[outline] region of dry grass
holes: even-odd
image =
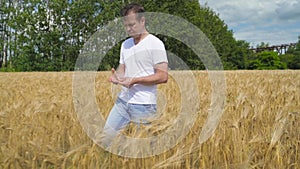
[[[132,168],[276,168],[300,168],[300,71],[287,71],[226,71],[227,94],[225,110],[220,122],[213,136],[203,144],[199,144],[199,137],[210,107],[211,85],[206,72],[194,72],[199,88],[200,108],[196,122],[186,137],[172,149],[162,154],[147,158],[137,159],[126,158],[114,155],[102,149],[94,143],[83,130],[77,118],[73,103],[72,92],[72,73],[0,73],[0,168]],[[180,99],[180,94],[177,83],[172,79],[166,84],[159,86],[159,112],[163,115],[151,128],[152,133],[157,134],[164,131],[178,115]],[[111,86],[106,80],[109,74],[108,72],[98,72],[95,84],[96,100],[103,116],[106,117],[113,105],[114,95]],[[178,74],[186,79],[184,72],[171,72],[171,74]],[[132,130],[128,129],[127,134],[131,134]]]

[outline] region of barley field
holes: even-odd
[[[199,142],[199,137],[210,111],[213,107],[211,100],[212,86],[206,71],[192,71],[199,89],[189,90],[199,93],[199,107],[195,121],[185,137],[173,147],[162,153],[154,156],[143,158],[130,158],[116,155],[105,150],[96,144],[86,133],[78,119],[74,106],[74,99],[72,95],[73,72],[55,72],[43,73],[39,72],[23,73],[0,73],[0,168],[80,168],[84,169],[105,168],[117,169],[152,168],[188,168],[240,169],[249,168],[276,168],[280,169],[291,168],[300,168],[300,71],[284,70],[266,71],[224,71],[226,79],[226,98],[223,114],[211,137],[203,142]],[[149,133],[158,135],[171,125],[179,113],[183,92],[173,78],[175,74],[187,82],[185,72],[171,71],[168,83],[159,85],[158,111],[161,116],[153,125],[141,128]],[[106,118],[114,103],[118,87],[106,82],[111,72],[97,72],[95,80],[95,97],[99,110],[99,116]],[[130,135],[135,135],[134,125],[130,125],[122,133]],[[139,154],[139,149],[134,151]],[[190,87],[188,83],[184,87]]]

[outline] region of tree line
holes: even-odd
[[[85,43],[96,32],[109,22],[120,16],[119,12],[122,7],[130,2],[129,0],[114,0],[112,1],[104,0],[18,0],[0,1],[0,71],[73,71],[75,66],[76,61]],[[212,43],[221,59],[224,69],[299,69],[300,51],[299,43],[295,48],[291,48],[286,54],[280,56],[273,52],[264,52],[256,54],[249,50],[250,46],[248,42],[241,40],[237,40],[233,37],[233,33],[214,11],[207,6],[200,6],[199,0],[164,0],[166,1],[154,0],[148,1],[142,0],[138,0],[134,2],[142,3],[148,12],[160,12],[178,16],[188,21],[199,28],[207,37]],[[165,43],[167,50],[179,56],[188,65],[190,69],[197,70],[205,69],[206,68],[192,50],[185,46],[185,44],[173,38],[160,35],[156,35]],[[108,70],[118,64],[119,59],[120,41],[114,47],[109,50],[99,66],[98,70]],[[174,63],[172,69],[181,69]]]

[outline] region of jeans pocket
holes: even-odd
[[[151,114],[156,113],[157,110],[156,105],[150,104],[152,105],[146,105],[144,106],[145,110],[144,111]]]

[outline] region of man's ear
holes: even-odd
[[[145,16],[141,17],[140,22],[144,24],[145,26],[145,17],[143,17]]]

